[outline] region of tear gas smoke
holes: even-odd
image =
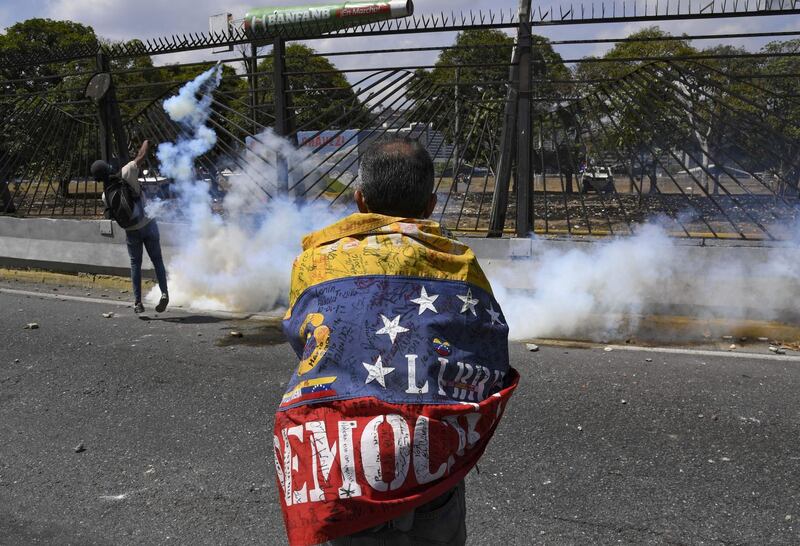
[[[533,259],[500,263],[482,261],[510,326],[512,339],[535,337],[611,337],[636,330],[636,317],[665,305],[705,305],[722,310],[727,318],[747,318],[752,310],[800,309],[800,225],[793,247],[749,250],[745,253],[692,246],[669,237],[664,229],[655,223],[638,227],[636,235],[600,243],[565,246],[533,239]],[[269,310],[286,303],[292,260],[300,251],[300,236],[338,219],[348,211],[331,209],[326,202],[318,206],[298,206],[288,198],[272,199],[277,189],[275,154],[283,155],[294,172],[290,187],[306,173],[319,167],[308,155],[268,130],[256,136],[237,161],[222,204],[223,216],[213,213],[208,181],[195,179],[193,161],[212,147],[216,137],[206,123],[210,114],[211,94],[221,78],[217,67],[197,77],[164,105],[171,118],[183,126],[186,135],[173,144],[162,144],[157,151],[163,173],[175,179],[179,216],[162,202],[151,202],[147,211],[160,218],[179,222],[178,246],[169,263],[170,298],[175,304],[200,309],[251,312]],[[147,299],[157,301],[157,289]],[[298,195],[306,189],[299,183]]]
[[[165,142],[159,145],[157,155],[163,174],[179,183],[193,183],[194,160],[213,148],[216,142],[216,133],[205,124],[211,113],[212,93],[218,86],[222,77],[221,65],[217,64],[181,88],[179,94],[164,101],[164,109],[172,120],[179,124],[187,132],[174,143]]]
[[[168,264],[171,303],[195,309],[252,312],[271,310],[287,301],[292,260],[300,252],[300,239],[302,235],[333,221],[344,214],[325,205],[296,205],[289,198],[269,199],[276,187],[275,154],[280,153],[301,173],[311,168],[308,155],[267,130],[256,137],[249,150],[243,153],[237,165],[237,172],[228,178],[230,186],[222,203],[223,215],[213,213],[209,181],[196,179],[194,161],[215,146],[216,134],[206,124],[211,113],[211,95],[221,80],[221,71],[216,67],[197,77],[164,103],[164,108],[170,117],[182,126],[184,133],[176,142],[160,144],[157,154],[163,174],[174,180],[175,203],[155,200],[148,203],[147,213],[162,220],[175,222],[177,247]],[[146,299],[152,303],[158,301],[159,291],[154,289]]]
[[[636,333],[638,316],[690,307],[692,314],[701,313],[700,318],[748,319],[793,319],[800,306],[800,224],[795,231],[795,241],[784,246],[756,248],[701,247],[671,238],[663,228],[654,223],[638,227],[636,235],[604,242],[566,245],[533,239],[533,258],[514,262],[484,264],[508,322],[511,339],[575,337],[595,339],[611,339]]]

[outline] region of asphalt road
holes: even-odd
[[[0,292],[0,544],[286,544],[274,481],[271,448],[272,414],[296,361],[275,325],[174,312],[137,318],[129,308],[110,303],[55,299]],[[800,544],[800,361],[629,351],[588,348],[544,347],[535,354],[514,343],[511,354],[523,380],[485,456],[467,480],[469,544]],[[228,336],[232,328],[243,332],[241,339]],[[28,322],[38,322],[39,329],[22,329]],[[106,293],[110,301],[125,295]]]

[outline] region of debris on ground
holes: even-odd
[[[768,342],[769,340],[769,338],[765,337],[759,337],[757,338],[759,342]]]
[[[769,346],[769,351],[777,355],[785,355],[786,353],[785,349],[781,347],[775,346]]]
[[[733,340],[733,336],[729,335],[724,335],[723,334],[722,339],[728,341]]]
[[[110,318],[114,317],[114,313],[112,312],[106,312],[108,313],[104,313],[101,315],[105,318]]]
[[[606,352],[609,352],[613,351],[613,348],[608,346],[604,348],[605,353]]]
[[[85,451],[86,449],[83,443],[79,443],[76,447],[75,445],[74,452],[76,453],[80,453]]]
[[[37,329],[39,328],[39,324],[34,322],[30,323],[28,323],[25,327],[24,325],[24,329]]]
[[[14,360],[14,363],[19,363],[20,361],[20,359],[18,358]]]
[[[648,362],[648,363],[653,361],[653,359],[651,358],[646,358],[645,361]]]
[[[733,350],[737,349],[737,345],[736,344],[732,344],[729,346],[729,350]]]
[[[240,338],[244,336],[243,335],[242,332],[236,331],[231,331],[229,335],[230,335],[230,337]]]
[[[535,344],[531,343],[527,343],[526,346],[527,350],[532,352],[536,352],[539,350],[539,346]]]

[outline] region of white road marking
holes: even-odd
[[[105,304],[119,306],[132,306],[131,302],[115,300],[75,296],[73,296],[62,294],[20,290],[4,288],[0,288],[0,293],[5,293],[17,295],[37,297],[62,300]]]
[[[195,313],[219,318],[239,320],[249,319],[258,320],[270,320],[281,319],[285,313],[285,309],[281,309],[274,311],[263,313],[240,313],[221,310],[199,310],[189,309],[173,305],[170,305],[168,311],[187,313]],[[5,288],[0,288],[0,293],[5,293],[16,295],[46,298],[64,301],[78,301],[88,303],[93,303],[111,305],[122,307],[132,307],[132,303],[128,301],[122,301],[103,298],[95,298],[69,295],[47,292],[42,292],[21,290]],[[148,314],[152,311],[147,309]]]
[[[100,495],[99,499],[107,501],[117,501],[124,500],[128,497],[128,493],[122,493],[124,494],[116,495]]]
[[[701,356],[740,358],[756,359],[776,361],[781,361],[800,362],[800,355],[796,356],[792,355],[780,355],[714,350],[685,349],[679,348],[647,347],[624,345],[609,345],[615,350],[620,350],[640,352],[644,352]]]

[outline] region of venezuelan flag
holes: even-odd
[[[303,239],[303,252],[294,262],[289,308],[283,328],[300,361],[276,414],[274,441],[275,464],[288,537],[292,546],[315,544],[375,526],[402,515],[446,492],[464,478],[483,453],[517,384],[519,374],[509,366],[506,320],[471,249],[450,237],[436,222],[357,213]]]
[[[316,377],[318,378],[301,381],[283,396],[281,407],[288,405],[326,397],[331,397],[337,394],[335,390],[330,387],[336,381],[336,377]]]

